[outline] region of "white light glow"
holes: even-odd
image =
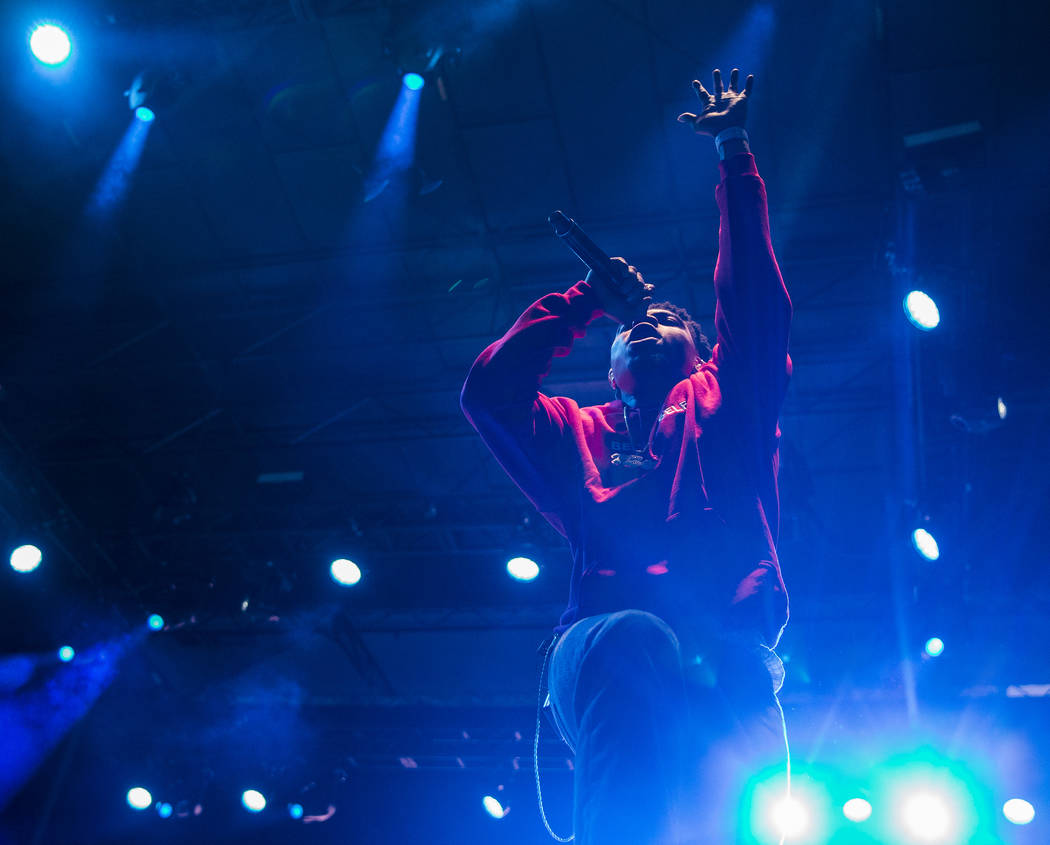
[[[538,565],[531,559],[524,557],[514,557],[507,562],[506,568],[511,577],[520,581],[530,581],[537,577],[539,570]]]
[[[868,801],[862,798],[852,798],[845,802],[843,806],[843,815],[849,820],[856,823],[860,823],[869,819],[872,813],[872,806]]]
[[[997,397],[997,412],[1000,420],[1004,420],[1007,416],[1008,411],[1006,403],[1002,397]]]
[[[142,787],[134,787],[128,790],[126,797],[126,801],[131,808],[138,810],[144,810],[151,806],[153,800],[149,791]]]
[[[934,843],[943,841],[950,833],[951,819],[949,811],[944,800],[940,797],[931,793],[919,793],[908,798],[902,808],[901,817],[905,830],[922,842]]]
[[[925,528],[919,528],[914,531],[912,535],[912,541],[915,548],[922,556],[928,560],[937,560],[939,557],[939,547],[934,537]]]
[[[40,549],[33,545],[22,545],[13,550],[10,556],[10,565],[16,571],[22,573],[27,573],[36,569],[40,564],[42,560],[42,553]]]
[[[30,37],[30,48],[35,57],[44,64],[51,65],[59,65],[67,59],[71,52],[71,42],[67,33],[59,27],[53,24],[45,24],[36,27]]]
[[[916,290],[908,293],[904,300],[904,308],[909,321],[918,328],[925,331],[931,330],[939,324],[940,318],[938,307],[932,298],[924,292]]]
[[[1007,820],[1016,825],[1025,825],[1033,821],[1035,814],[1035,810],[1032,804],[1024,799],[1012,798],[1005,802],[1003,806],[1002,811]]]
[[[357,584],[361,580],[362,576],[361,570],[354,562],[347,559],[338,559],[332,562],[330,569],[332,578],[338,583],[347,586],[352,586]]]
[[[495,797],[485,795],[482,802],[487,813],[494,818],[501,819],[506,815],[507,811]]]
[[[776,830],[787,838],[797,837],[806,832],[809,824],[809,813],[803,804],[793,797],[785,797],[775,803],[771,809]]]
[[[252,812],[261,812],[266,806],[266,799],[258,790],[250,789],[242,792],[242,803],[245,808]]]
[[[942,639],[938,637],[933,637],[928,639],[925,645],[925,653],[931,657],[938,657],[943,653],[945,645]]]

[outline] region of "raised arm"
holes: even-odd
[[[720,211],[719,255],[715,273],[717,343],[713,355],[726,403],[737,405],[754,428],[751,433],[761,441],[764,455],[775,449],[778,416],[792,367],[787,353],[791,311],[791,303],[772,249],[765,187],[751,155],[745,125],[754,77],[749,75],[742,90],[739,86],[739,70],[733,69],[727,89],[718,70],[713,73],[714,93],[709,93],[699,81],[692,83],[702,105],[699,114],[685,113],[678,120],[691,125],[696,133],[714,136],[720,156],[721,183],[715,191]]]

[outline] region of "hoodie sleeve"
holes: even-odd
[[[742,428],[740,432],[755,448],[754,456],[764,464],[775,452],[778,435],[777,422],[791,371],[788,343],[792,306],[772,249],[765,187],[750,153],[737,154],[720,163],[722,179],[715,193],[720,211],[719,252],[715,273],[716,310],[715,319],[717,341],[712,358],[718,370],[724,405],[732,409]]]
[[[573,479],[579,479],[581,461],[575,436],[581,426],[579,408],[571,399],[545,396],[539,389],[555,358],[568,355],[574,340],[583,336],[586,325],[603,313],[592,288],[582,280],[564,293],[547,294],[528,308],[504,336],[486,348],[471,368],[461,393],[461,406],[467,418],[510,477],[556,529],[566,537],[571,529],[570,504],[573,496]]]

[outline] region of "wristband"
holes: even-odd
[[[739,139],[747,142],[749,139],[748,132],[742,127],[733,126],[723,130],[715,136],[714,140],[720,159],[724,159],[724,154],[723,145],[730,140]]]

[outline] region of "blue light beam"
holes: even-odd
[[[4,690],[15,694],[0,695],[0,725],[4,726],[0,739],[0,753],[4,761],[0,769],[0,807],[4,806],[39,766],[42,761],[80,719],[84,716],[115,677],[120,662],[133,638],[121,637],[114,640],[99,643],[82,651],[73,662],[61,666],[40,664],[35,683]]]
[[[98,226],[111,220],[123,205],[127,195],[131,180],[140,160],[153,120],[153,112],[143,107],[137,110],[120,143],[110,158],[102,174],[88,203],[87,218]]]
[[[759,2],[749,9],[722,45],[716,49],[712,66],[721,69],[725,79],[728,81],[730,70],[735,67],[741,70],[741,85],[747,74],[753,73],[758,79],[762,79],[766,60],[769,54],[773,34],[776,27],[776,15],[771,3]],[[703,79],[705,85],[709,84],[707,80]]]
[[[379,141],[372,168],[365,181],[365,202],[370,201],[379,195],[395,175],[411,168],[414,162],[418,116],[422,87],[411,87],[407,80],[400,86],[398,96]]]

